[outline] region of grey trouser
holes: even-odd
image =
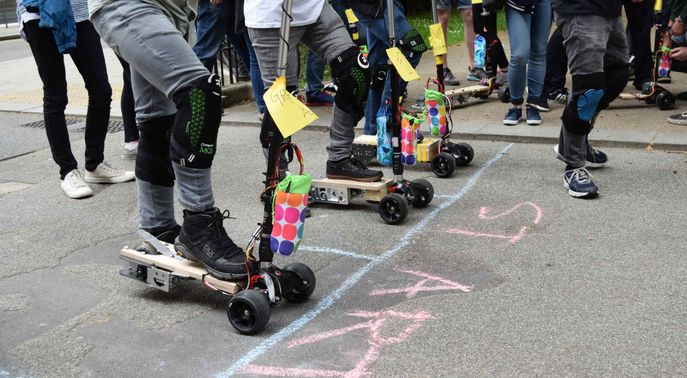
[[[573,77],[599,73],[604,73],[606,68],[628,64],[628,50],[624,27],[621,18],[608,18],[592,15],[563,15],[555,12],[555,19],[564,39],[567,54],[570,73]],[[583,167],[586,163],[586,158],[591,148],[587,139],[587,135],[574,134],[568,131],[565,127],[561,127],[561,131],[559,139],[559,152],[562,160],[572,167]]]
[[[190,88],[195,81],[210,74],[195,55],[181,31],[177,30],[176,25],[187,25],[183,20],[172,20],[160,6],[139,0],[118,0],[108,4],[92,15],[91,20],[104,41],[120,56],[129,63],[132,70],[132,82],[136,103],[137,121],[142,122],[176,113],[176,107],[170,99],[175,95]],[[176,223],[173,217],[173,188],[157,185],[141,181],[138,185],[140,227],[147,229],[168,226]],[[183,208],[194,211],[202,211],[214,207],[214,199],[211,188],[210,169],[195,169],[173,164],[179,200]]]
[[[311,25],[290,27],[289,48],[287,66],[287,87],[296,88],[298,84],[298,46],[301,42],[318,55],[323,62],[331,64],[334,59],[346,50],[355,46],[341,19],[328,2],[324,2],[322,11],[317,21]],[[280,38],[280,28],[258,29],[248,28],[249,35],[258,60],[263,81],[266,89],[270,87],[277,76],[278,64],[278,49]],[[333,117],[330,129],[330,143],[327,149],[329,156],[329,160],[337,161],[349,157],[352,143],[354,138],[354,129],[358,121],[355,117],[340,110],[335,104]]]

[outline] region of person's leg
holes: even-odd
[[[635,56],[634,65],[635,78],[633,84],[637,90],[641,90],[643,83],[651,80],[653,64],[653,57],[651,51],[651,31],[653,24],[653,14],[654,0],[645,0],[638,2],[627,0],[623,0],[626,14],[633,54]]]
[[[465,41],[468,54],[468,60],[469,62],[467,79],[471,81],[479,81],[480,79],[477,73],[473,72],[475,67],[474,60],[474,42],[476,35],[474,29],[473,15],[471,1],[469,0],[460,0],[458,8],[464,25]]]
[[[245,256],[241,248],[237,247],[227,235],[222,224],[223,215],[215,206],[211,183],[211,166],[216,150],[217,135],[221,116],[221,92],[217,75],[211,75],[195,55],[176,26],[158,6],[136,0],[119,0],[103,7],[90,18],[106,42],[148,83],[174,101],[177,108],[170,140],[170,156],[175,177],[179,201],[184,208],[184,222],[175,247],[177,252],[190,259],[202,261],[210,273],[222,279],[233,279],[246,275]],[[152,114],[159,111],[151,106],[148,110]]]
[[[377,135],[376,115],[382,103],[382,97],[384,90],[388,68],[386,55],[385,51],[388,46],[386,32],[386,28],[384,19],[380,19],[368,17],[361,15],[359,18],[361,24],[365,25],[367,31],[368,51],[368,61],[370,68],[371,81],[365,108],[365,114],[364,135]]]
[[[540,110],[549,111],[543,91],[544,81],[546,73],[546,61],[547,41],[548,33],[551,28],[551,5],[550,0],[541,0],[538,4],[531,18],[530,31],[530,48],[527,69],[528,102]]]
[[[199,0],[198,4],[196,20],[196,41],[193,47],[193,51],[207,69],[211,72],[216,62],[216,56],[225,33],[225,25],[223,21],[223,8],[226,4],[212,5],[209,0]]]
[[[324,64],[318,56],[312,51],[308,49],[306,60],[306,81],[307,85],[306,90],[306,95],[313,95],[318,92],[322,90],[324,86],[322,82],[324,75]]]
[[[263,94],[265,90],[261,75],[261,73],[257,58],[250,39],[248,31],[247,30],[244,34],[246,44],[249,55],[249,71],[253,93],[256,100],[257,109],[260,114],[264,114],[266,110],[266,106],[263,98]]]
[[[343,23],[330,5],[325,3],[319,18],[314,24],[309,25],[303,37],[302,42],[330,65],[333,79],[338,85],[330,131],[330,139],[328,148],[327,177],[350,179],[362,181],[376,181],[382,177],[382,172],[369,169],[359,162],[355,161],[350,158],[355,126],[364,114],[364,109],[369,83],[369,65],[364,55],[360,53],[357,47],[352,41]]]
[[[248,68],[250,64],[250,55],[247,44],[245,40],[244,35],[236,33],[235,29],[236,13],[234,1],[223,1],[223,7],[224,17],[226,37],[233,48],[236,52],[243,65]]]
[[[557,27],[552,34],[547,45],[546,68],[546,74],[544,84],[543,94],[547,95],[549,100],[555,100],[563,103],[567,101],[567,91],[565,85],[567,70],[567,56],[563,42],[563,38],[560,31]]]
[[[45,127],[53,159],[58,165],[60,169],[60,179],[64,179],[67,174],[77,168],[77,162],[71,151],[70,142],[64,112],[67,102],[67,88],[63,56],[59,53],[51,31],[38,26],[39,20],[24,23],[24,31],[33,54],[43,86],[43,108]]]
[[[531,24],[532,16],[523,12],[518,11],[510,7],[505,7],[508,32],[511,44],[511,52],[508,75],[508,79],[511,102],[514,106],[522,106],[526,82],[526,73],[527,65],[530,54],[531,30]]]
[[[394,1],[394,9],[393,16],[394,16],[396,43],[398,48],[402,51],[406,58],[413,68],[417,67],[420,61],[423,52],[428,49],[418,31],[411,26],[405,14],[405,10],[400,3]],[[390,77],[387,76],[384,93],[382,98],[385,102],[391,98],[391,84]],[[399,87],[399,96],[405,92],[408,83],[400,78]],[[385,25],[389,25],[388,20],[388,12],[384,11]]]
[[[85,140],[86,144],[85,153],[85,169],[92,172],[104,159],[104,146],[109,120],[112,90],[109,84],[104,56],[99,37],[90,21],[77,22],[77,47],[70,53],[71,57],[84,80],[89,97],[88,110],[86,120]],[[128,174],[129,179],[133,179],[133,174]]]
[[[437,14],[437,18],[442,28],[445,44],[448,47],[448,23],[450,18],[452,5],[456,0],[436,0]],[[444,85],[455,86],[460,85],[459,80],[454,75],[449,67],[448,53],[442,56],[443,68],[443,77]]]
[[[566,16],[556,14],[556,20],[564,38],[573,84],[572,95],[562,115],[562,125],[557,152],[557,158],[565,162],[564,183],[571,195],[577,197],[590,197],[598,194],[598,188],[584,168],[587,163],[591,148],[588,143],[588,135],[600,110],[607,106],[620,92],[625,84],[629,73],[627,69],[627,47],[620,18],[614,20],[592,15]]]
[[[136,122],[135,103],[131,81],[131,71],[128,63],[118,56],[117,55],[123,70],[123,85],[120,103],[122,115],[122,119],[124,130],[124,142],[126,143],[137,142],[139,138],[139,134]]]

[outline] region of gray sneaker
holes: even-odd
[[[667,117],[667,121],[672,124],[679,125],[687,125],[687,112],[683,112],[679,114],[675,114]]]
[[[133,180],[135,176],[134,171],[125,171],[111,166],[108,162],[104,161],[98,165],[95,170],[91,171],[86,170],[85,177],[85,181],[91,183],[121,183]]]
[[[444,79],[444,85],[452,86],[456,86],[460,85],[460,81],[456,78],[448,67],[444,67],[443,69]]]

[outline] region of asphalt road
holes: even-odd
[[[360,200],[349,207],[313,206],[313,216],[307,220],[303,246],[292,260],[306,263],[316,272],[317,289],[308,303],[275,307],[265,332],[252,337],[237,335],[226,319],[226,298],[195,282],[184,282],[176,293],[165,293],[118,275],[123,262],[117,258],[120,247],[136,243],[136,200],[134,183],[95,187],[96,196],[81,201],[68,200],[59,189],[57,170],[47,149],[0,161],[0,224],[0,257],[0,376],[70,377],[105,376],[378,376],[548,376],[552,375],[679,376],[687,375],[687,290],[685,253],[687,221],[687,154],[608,147],[610,166],[593,172],[601,188],[598,200],[582,200],[569,197],[562,185],[562,164],[554,159],[551,145],[474,141],[475,161],[450,179],[437,179],[425,164],[406,169],[406,178],[427,178],[434,186],[436,197],[427,209],[413,209],[402,226],[384,225],[373,205]],[[263,159],[257,145],[258,129],[249,127],[221,127],[213,175],[217,207],[230,209],[235,220],[224,221],[229,234],[241,243],[248,238],[260,216],[259,194]],[[326,131],[308,128],[294,138],[305,154],[307,169],[316,176],[324,173]],[[121,133],[109,136],[106,152],[117,165],[133,168],[133,163],[117,161]],[[83,154],[83,137],[74,130],[73,148],[77,157]],[[24,135],[18,126],[2,125],[4,129]],[[23,189],[9,192],[10,183],[23,184]]]

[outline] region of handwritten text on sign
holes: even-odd
[[[406,58],[403,54],[398,48],[394,47],[386,50],[387,55],[391,62],[398,72],[401,77],[406,81],[418,80],[420,77]]]
[[[295,97],[287,91],[284,77],[278,77],[264,96],[264,100],[271,116],[284,137],[291,136],[318,118],[315,114],[311,111]]]
[[[429,26],[430,31],[430,35],[429,39],[433,50],[433,55],[437,56],[446,54],[447,52],[443,30],[440,23],[436,23],[438,24],[433,24]]]

